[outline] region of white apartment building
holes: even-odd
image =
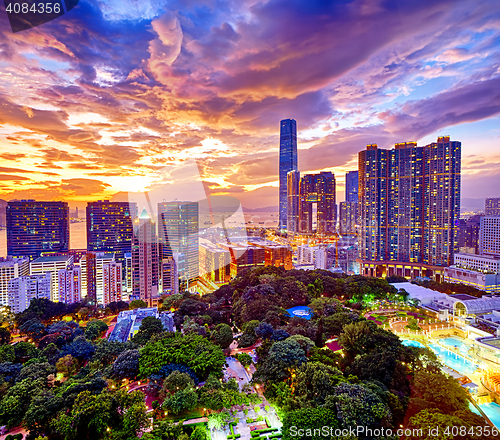
[[[29,258],[9,256],[5,258],[0,258],[0,305],[6,306],[9,304],[8,285],[9,281],[14,278],[26,275],[29,275]]]
[[[46,274],[48,271],[51,275],[51,296],[50,300],[54,302],[59,302],[59,279],[58,275],[59,271],[65,269],[73,264],[74,259],[73,255],[63,255],[61,256],[48,256],[40,257],[30,263],[30,275]]]

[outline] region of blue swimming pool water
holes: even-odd
[[[421,347],[421,348],[425,347],[423,344],[417,341],[405,339],[406,340],[402,340],[402,344],[406,346],[410,346]]]
[[[447,346],[459,348],[462,353],[466,353],[468,351],[468,347],[467,345],[463,343],[461,339],[456,337],[447,337],[449,338],[444,338],[440,340],[441,343]]]
[[[479,406],[482,410],[488,417],[493,423],[496,427],[500,429],[500,405],[494,402],[489,403],[479,404]]]
[[[461,356],[447,350],[436,344],[430,344],[430,346],[433,350],[443,362],[447,366],[453,369],[462,374],[467,375],[473,373],[479,366]]]

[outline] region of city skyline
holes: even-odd
[[[129,191],[153,189],[158,185],[183,185],[183,169],[188,160],[197,160],[199,173],[194,179],[203,181],[207,193],[233,195],[247,208],[278,206],[278,169],[275,158],[279,150],[278,121],[293,117],[298,123],[298,154],[303,174],[328,170],[341,177],[337,183],[337,200],[343,201],[344,173],[356,169],[357,153],[367,144],[376,143],[382,148],[391,148],[395,143],[414,141],[423,146],[444,135],[461,140],[463,148],[463,207],[475,206],[473,200],[496,196],[494,183],[500,179],[500,158],[498,154],[500,105],[493,91],[500,85],[498,47],[500,5],[496,2],[438,1],[368,7],[362,0],[346,4],[295,2],[291,5],[275,0],[264,3],[217,3],[217,7],[197,1],[186,3],[96,1],[96,5],[85,0],[62,18],[19,34],[10,33],[6,13],[0,14],[4,55],[1,65],[0,148],[2,152],[0,199],[68,200],[72,208]],[[298,21],[300,25],[291,33],[289,24]],[[279,24],[268,18],[280,13]],[[361,31],[354,23],[366,22]]]

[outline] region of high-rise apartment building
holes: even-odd
[[[287,176],[290,171],[298,171],[297,138],[297,130],[296,121],[293,119],[285,119],[280,122],[280,143],[279,166],[279,225],[280,229],[287,229],[287,207],[288,203],[287,192]]]
[[[103,201],[89,202],[86,209],[87,223],[87,250],[99,252],[111,252],[115,254],[116,261],[120,263],[124,263],[124,254],[131,251],[132,240],[133,236],[133,220],[135,216],[137,208],[136,204],[132,202],[117,202],[105,200]]]
[[[488,216],[493,216],[497,217],[500,216],[500,197],[496,197],[498,198],[486,198],[485,203],[485,215]]]
[[[0,258],[0,305],[5,306],[9,305],[9,296],[8,291],[9,281],[14,278],[29,275],[29,258],[7,256],[6,258]]]
[[[345,202],[358,202],[358,181],[359,171],[349,171],[345,177]]]
[[[95,252],[95,275],[96,297],[96,303],[101,305],[105,305],[104,288],[104,266],[108,264],[113,263],[116,261],[114,253],[110,252]]]
[[[79,264],[81,269],[82,297],[87,298],[88,304],[94,307],[97,303],[97,255],[95,252],[87,251],[82,257],[79,262]]]
[[[480,233],[479,246],[481,255],[487,255],[496,257],[500,257],[500,215],[498,216],[492,216],[482,217],[480,221]]]
[[[58,274],[60,270],[65,269],[69,266],[73,265],[74,259],[73,255],[62,255],[60,256],[48,256],[40,257],[30,263],[30,275],[44,274],[49,272],[51,276],[51,295],[50,300],[54,302],[59,302],[59,279]]]
[[[345,176],[345,201],[340,203],[339,218],[340,233],[346,235],[353,235],[357,232],[355,227],[358,223],[358,179],[359,171],[350,171]]]
[[[12,313],[16,314],[22,312],[28,308],[32,299],[38,298],[51,299],[51,273],[44,273],[46,274],[20,276],[9,280],[8,287],[9,299],[8,304],[11,308]]]
[[[300,200],[300,172],[296,170],[292,170],[287,175],[287,233],[299,233],[299,222]]]
[[[157,300],[159,284],[159,259],[158,244],[156,234],[156,226],[148,214],[145,208],[134,225],[134,235],[132,247],[132,293],[133,297],[145,301],[150,307]]]
[[[58,272],[59,300],[59,302],[62,302],[66,304],[72,304],[81,301],[81,267],[76,265],[72,265],[67,267],[66,269],[60,269]]]
[[[103,265],[103,305],[105,306],[112,302],[122,301],[122,263],[111,262]]]
[[[340,225],[340,233],[344,235],[353,235],[357,233],[356,227],[358,220],[358,202],[340,202],[340,214],[339,212],[340,219],[339,221]]]
[[[178,273],[180,280],[180,291],[184,291],[191,286],[195,286],[199,275],[199,204],[196,202],[178,201],[158,203],[159,236],[161,253],[160,260],[175,256],[175,254],[183,254],[184,258],[184,265],[178,264]]]
[[[458,223],[460,208],[460,190],[461,142],[452,141],[447,137],[439,137],[437,142],[418,148],[415,142],[396,144],[393,150],[379,149],[376,144],[367,145],[367,149],[359,153],[359,180],[360,244],[361,267],[363,275],[380,276],[395,274],[409,277],[422,276],[432,276],[440,280],[443,272],[442,268],[452,263],[454,253],[458,251]]]
[[[336,212],[336,187],[334,174],[331,172],[322,172],[319,174],[309,174],[303,175],[300,179],[299,212],[299,217],[298,228],[300,233],[314,233],[321,234],[334,233],[336,230],[337,217]]]
[[[69,208],[67,202],[40,202],[32,200],[9,201],[6,212],[7,228],[7,254],[13,256],[26,256],[34,259],[40,256],[42,252],[55,251],[67,251],[69,247]]]

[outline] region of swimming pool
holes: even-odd
[[[490,402],[492,403],[488,403],[478,404],[479,406],[482,410],[488,417],[493,423],[496,427],[500,429],[500,405],[494,402]]]
[[[458,348],[462,353],[467,353],[469,347],[465,344],[463,342],[460,338],[456,337],[449,337],[441,339],[440,340],[441,343],[447,346]]]
[[[435,344],[429,344],[432,349],[445,365],[464,375],[472,374],[479,366],[461,356],[447,350],[447,349]],[[424,347],[422,343],[413,340],[403,339],[402,344],[407,346]],[[458,338],[445,338],[448,339],[455,339],[455,341],[448,341],[450,346],[454,343],[454,345],[462,344]]]

